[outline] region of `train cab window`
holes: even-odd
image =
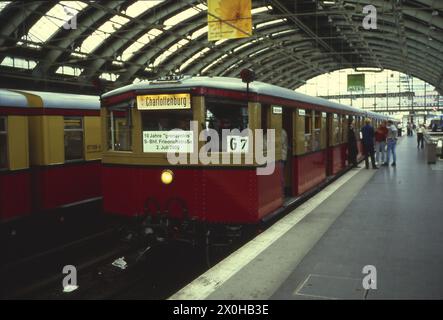
[[[7,137],[6,118],[4,117],[0,117],[0,170],[2,169],[6,169],[7,167]]]
[[[240,132],[249,127],[248,126],[248,114],[247,103],[227,100],[218,100],[207,98],[206,101],[205,126],[206,129],[213,129],[218,132],[219,137],[218,150],[215,150],[215,145],[211,146],[212,151],[226,151],[227,142],[220,141],[223,137],[222,133],[224,129],[228,130],[232,130],[236,129]],[[240,133],[237,135],[241,136]]]
[[[65,161],[82,160],[83,158],[83,151],[84,147],[83,142],[83,119],[80,117],[64,117],[64,143],[65,157]]]
[[[167,131],[175,129],[187,130],[185,131],[191,130],[190,123],[193,119],[192,110],[169,110],[165,111],[161,110],[161,111],[141,111],[142,127],[143,131]]]
[[[108,149],[114,151],[132,151],[132,141],[131,134],[132,130],[131,111],[130,107],[112,107],[108,109]]]

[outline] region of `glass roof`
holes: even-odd
[[[123,13],[115,15],[108,21],[103,24],[97,29],[88,37],[84,40],[81,46],[81,51],[86,53],[90,53],[99,46],[112,34],[117,31],[123,26],[130,21],[130,18],[134,18],[138,16],[144,12],[158,5],[164,1],[137,1],[137,2],[128,7]]]
[[[13,1],[0,1],[0,12],[9,4]]]
[[[183,11],[164,21],[164,29],[167,30],[183,21],[188,19],[198,14],[203,11],[207,11],[207,6],[203,4],[199,4]]]
[[[129,60],[136,52],[151,41],[156,37],[162,33],[162,31],[158,29],[155,28],[150,30],[145,34],[138,39],[126,49],[123,51],[122,56],[122,60],[125,61]]]
[[[210,50],[209,48],[205,48],[196,53],[190,58],[183,63],[180,67],[179,70],[182,71],[194,61],[199,58],[204,56],[204,54]]]
[[[35,23],[29,31],[28,34],[22,37],[22,40],[30,40],[34,42],[41,43],[45,42],[58,30],[72,17],[78,14],[82,10],[87,7],[87,4],[81,1],[60,1]]]

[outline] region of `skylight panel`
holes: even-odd
[[[83,71],[84,70],[76,67],[74,68],[70,66],[60,66],[56,71],[56,73],[60,74],[76,76],[80,75]]]
[[[154,67],[156,67],[162,62],[169,56],[175,52],[175,51],[190,42],[188,41],[190,40],[182,39],[170,47],[166,50],[158,57],[156,59],[153,64]]]
[[[83,52],[90,53],[96,48],[104,41],[114,32],[118,30],[125,24],[131,20],[118,15],[116,15],[108,21],[103,24],[88,37],[84,40],[81,46],[81,51]]]
[[[32,69],[37,65],[36,61],[32,60],[25,59],[21,58],[13,57],[6,56],[3,60],[0,65],[9,67],[25,69]]]
[[[244,48],[253,44],[253,42],[248,42],[246,43],[241,45],[233,49],[234,53],[235,52]]]
[[[185,10],[164,21],[164,29],[167,30],[181,22],[190,18],[198,14],[203,11],[207,11],[207,6],[203,4],[199,4],[199,5],[193,7]]]
[[[183,63],[179,68],[180,72],[182,71],[194,61],[199,58],[203,56],[206,52],[210,51],[210,49],[209,48],[205,48],[195,54],[190,58]]]
[[[276,36],[288,33],[296,32],[297,31],[293,29],[291,30],[286,30],[277,32],[272,34],[272,36]]]
[[[197,38],[208,31],[208,26],[206,26],[198,30],[193,33],[192,32],[191,39],[192,40],[193,40]]]
[[[275,19],[277,20],[268,21],[263,23],[257,24],[256,28],[262,28],[262,27],[271,25],[283,22],[286,22],[286,19]]]
[[[266,51],[270,49],[269,47],[267,48],[265,48],[257,51],[249,55],[249,57],[252,57]]]
[[[13,1],[0,1],[0,12],[9,4]]]
[[[135,18],[146,11],[158,5],[163,2],[165,1],[163,0],[159,1],[149,0],[151,1],[141,0],[143,1],[138,1],[128,7],[124,13],[128,16]]]
[[[46,41],[70,19],[77,14],[88,5],[84,3],[79,1],[62,1],[53,7],[32,26],[27,35],[22,37],[23,40],[27,39],[36,42],[42,43]]]
[[[216,46],[217,46],[223,43],[229,39],[222,39],[217,41],[213,44]]]
[[[225,54],[224,54],[213,62],[211,63],[203,69],[202,69],[201,73],[204,73],[212,67],[224,59],[229,55]]]
[[[104,79],[110,81],[115,81],[117,77],[117,75],[113,73],[102,73],[99,77],[99,78]]]
[[[123,51],[122,56],[122,60],[126,61],[130,59],[134,54],[144,46],[154,39],[156,37],[162,33],[162,31],[158,29],[152,29],[138,39],[126,49]]]
[[[255,14],[264,12],[269,11],[273,8],[269,6],[261,6],[263,7],[254,8],[251,10],[251,14],[253,15]]]

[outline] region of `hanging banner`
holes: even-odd
[[[251,0],[208,0],[208,41],[214,41],[224,39],[244,38],[249,37],[252,33]]]

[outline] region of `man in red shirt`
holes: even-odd
[[[376,163],[379,165],[384,163],[385,161],[386,137],[387,139],[388,130],[386,126],[386,121],[383,121],[382,123],[377,129],[375,133],[375,143],[376,159]],[[380,160],[380,152],[381,154],[381,163]]]

